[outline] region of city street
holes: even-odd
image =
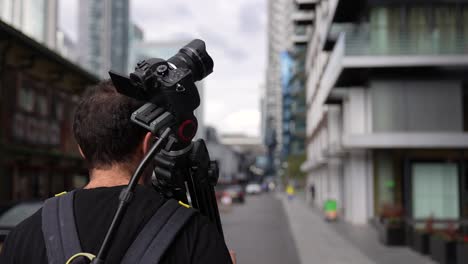
[[[280,200],[276,199],[274,195],[264,194],[257,196],[248,196],[244,205],[240,205],[234,204],[229,211],[221,209],[224,231],[228,247],[237,252],[238,263],[249,263],[282,264],[286,263],[291,264],[300,264],[293,238],[289,228],[288,220]]]
[[[236,252],[238,257],[238,263],[261,263],[269,264],[273,263],[312,264],[318,263],[325,264],[391,264],[396,263],[435,264],[430,258],[418,254],[406,247],[387,247],[378,242],[375,230],[369,226],[354,226],[341,222],[331,224],[324,221],[318,210],[307,206],[301,196],[292,201],[287,201],[283,194],[263,194],[258,196],[248,196],[246,204],[242,205],[235,205],[228,209],[220,207],[224,230],[228,247]]]
[[[89,226],[85,216],[93,211],[93,222],[105,227],[108,217],[101,204],[90,201],[107,201],[115,187],[134,181],[133,174],[143,168],[163,196],[174,196],[213,218],[206,208],[220,202],[216,225],[219,230],[221,218],[226,246],[236,254],[238,264],[468,264],[468,0],[239,0],[235,1],[135,0],[0,0],[0,179],[0,264],[30,264],[65,263],[53,256],[32,250],[31,241],[56,243],[39,233],[35,221],[22,222],[50,199],[65,191],[102,188],[75,200],[72,216],[50,214],[52,218],[76,217],[77,227]],[[98,246],[100,232],[91,232],[96,238],[81,239],[82,249],[93,253]],[[191,255],[203,254],[206,263],[216,262],[216,251],[201,247],[202,253],[192,250]],[[211,202],[201,192],[217,182]],[[121,229],[134,230],[135,221],[123,221]],[[185,245],[197,244],[198,235],[189,235]],[[65,258],[79,250],[56,253]],[[114,240],[134,243],[124,236]],[[62,239],[63,245],[74,244]],[[3,261],[10,254],[12,261]]]

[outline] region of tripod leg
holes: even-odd
[[[191,178],[190,179],[191,182],[188,183],[189,187],[190,197],[197,202],[198,207],[197,208],[201,213],[209,218],[216,226],[220,234],[224,238],[221,221],[217,204],[214,188],[212,185],[206,183],[204,184],[200,184]]]

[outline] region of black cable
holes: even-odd
[[[132,200],[133,194],[140,177],[143,172],[145,167],[152,159],[154,155],[157,151],[161,150],[163,141],[169,136],[171,130],[168,126],[162,134],[146,155],[135,171],[127,187],[122,190],[119,197],[120,202],[117,210],[114,216],[111,224],[107,232],[104,240],[99,251],[97,256],[92,260],[91,264],[101,264],[105,263],[113,238],[121,223],[123,217],[129,204]]]

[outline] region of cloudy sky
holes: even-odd
[[[243,133],[251,135],[259,135],[260,119],[260,110],[259,103],[261,91],[261,86],[265,78],[266,52],[267,43],[266,38],[266,0],[170,0],[130,0],[132,20],[144,30],[146,40],[153,41],[161,41],[194,38],[202,38],[207,44],[207,49],[215,62],[214,72],[205,79],[205,122],[216,127],[222,133]],[[77,40],[77,20],[78,0],[60,0],[60,24],[62,28],[72,39]]]

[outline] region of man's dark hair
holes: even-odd
[[[106,167],[116,163],[129,162],[134,156],[137,146],[143,139],[147,131],[131,122],[130,117],[132,113],[145,103],[118,93],[110,80],[106,80],[89,89],[84,95],[76,110],[73,126],[74,135],[91,169]]]

